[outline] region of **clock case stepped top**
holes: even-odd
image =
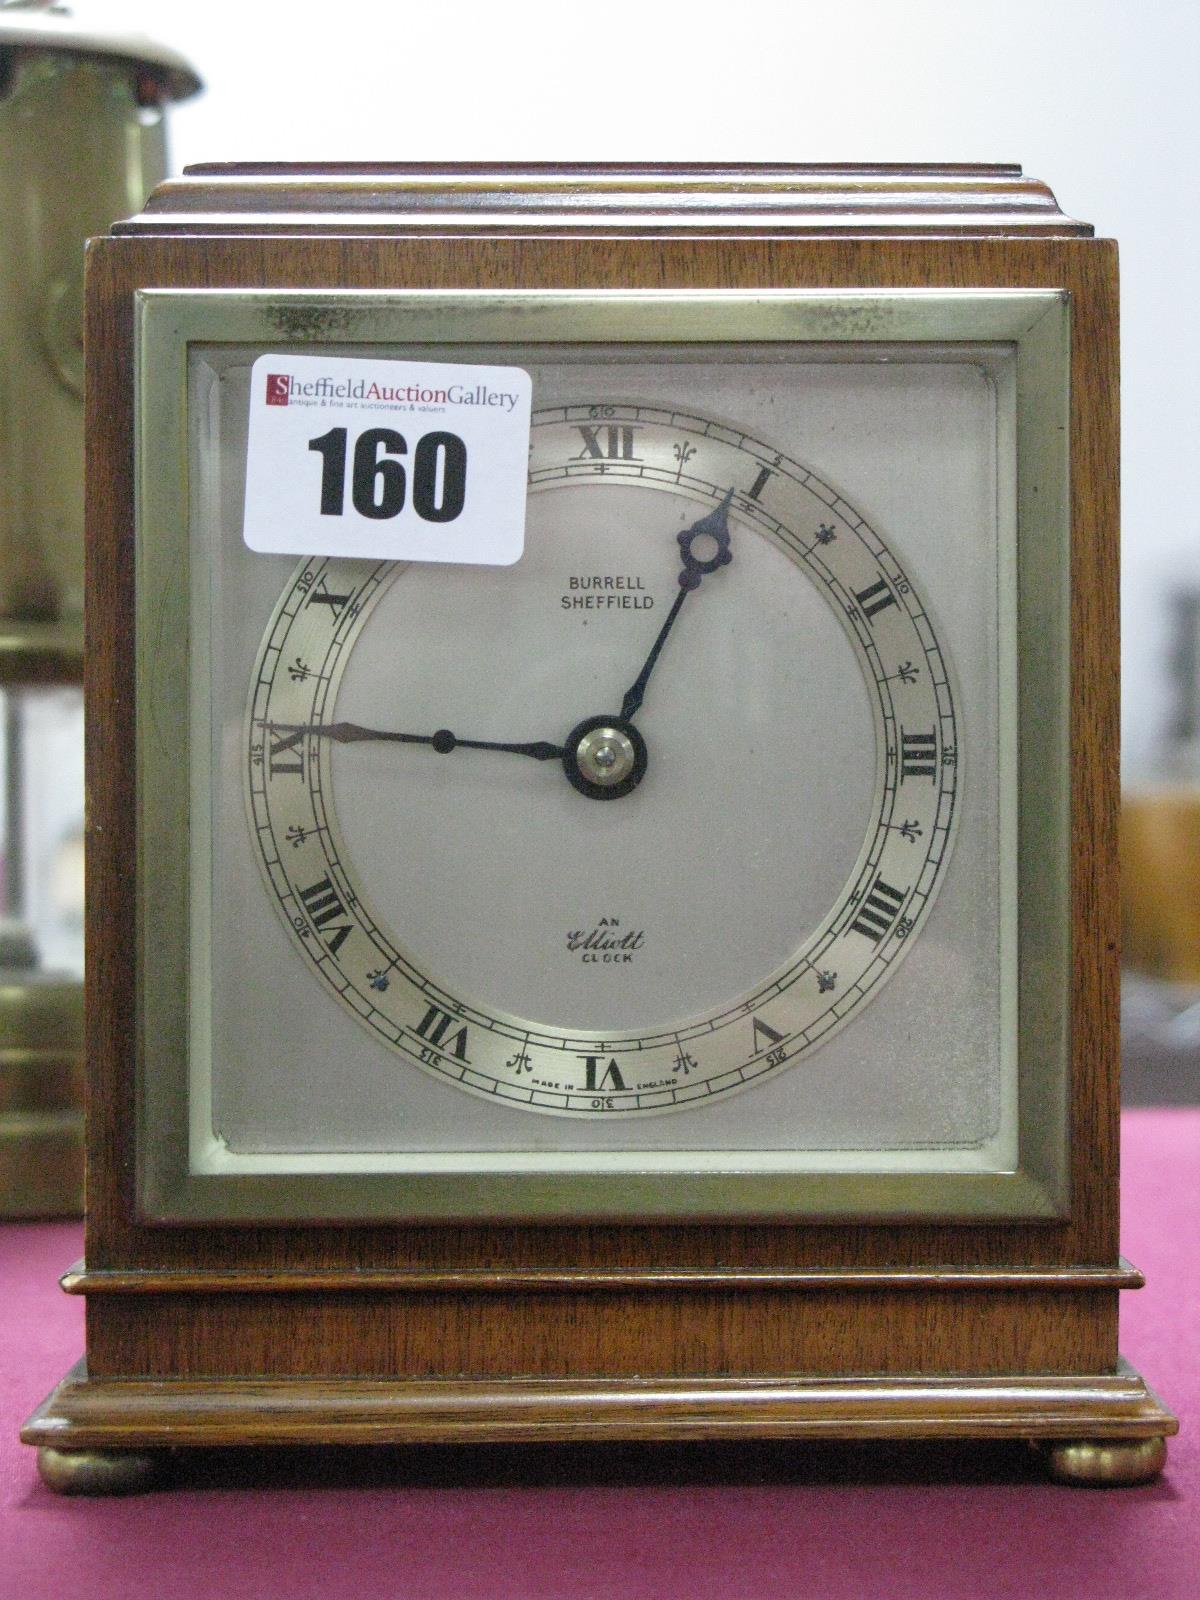
[[[196,165],[156,188],[141,214],[113,225],[114,235],[187,234],[372,233],[572,236],[577,234],[812,237],[1092,237],[1093,227],[1064,215],[1049,187],[1012,164],[899,165],[565,164],[532,162],[507,164],[334,163],[330,164],[222,163]]]

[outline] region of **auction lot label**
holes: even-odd
[[[252,368],[243,536],[251,550],[273,553],[498,565],[512,565],[523,551],[532,382],[524,369],[359,358],[265,354]]]

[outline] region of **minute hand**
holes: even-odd
[[[678,535],[683,557],[683,567],[679,575],[679,592],[658,634],[639,675],[624,696],[620,714],[623,721],[630,721],[641,707],[648,682],[658,658],[688,594],[699,586],[703,577],[731,561],[728,509],[734,492],[731,487],[715,510]],[[697,538],[706,536],[715,542],[716,552],[710,557],[701,559],[692,555],[692,544]]]
[[[492,750],[526,756],[543,761],[561,759],[564,753],[562,747],[545,741],[521,743],[478,740],[459,738],[446,728],[429,735],[374,729],[351,722],[337,722],[330,724],[269,724],[273,731],[301,732],[343,743],[374,741],[427,745],[440,754],[446,754],[457,748]]]

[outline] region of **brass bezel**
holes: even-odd
[[[144,1215],[160,1221],[612,1221],[1055,1220],[1068,1216],[1068,1097],[1070,1066],[1069,396],[1070,392],[1070,297],[1057,290],[907,289],[882,291],[420,291],[142,290],[135,295],[138,1105],[138,1190]],[[188,771],[191,688],[187,370],[190,343],[290,347],[391,343],[625,343],[1009,343],[1016,351],[1018,870],[1018,1162],[1012,1172],[753,1172],[729,1165],[686,1173],[648,1168],[635,1174],[555,1173],[510,1171],[200,1176],[189,1171],[188,1065],[192,914]]]

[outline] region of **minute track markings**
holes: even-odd
[[[793,960],[737,1007],[637,1036],[608,1034],[602,1043],[466,1002],[432,983],[361,899],[350,930],[328,962],[348,989],[342,1003],[411,1061],[414,1029],[432,1005],[471,1030],[469,1088],[493,1100],[565,1114],[647,1114],[718,1097],[781,1069],[767,1061],[781,1047],[762,1034],[731,1051],[736,1019],[753,1016],[783,1040],[792,1063],[856,1012],[848,997],[870,994],[894,966],[906,943],[888,935],[876,944],[852,931],[844,894],[798,948]],[[619,406],[598,420],[584,407],[555,410],[566,444],[552,465],[554,421],[535,416],[530,479],[533,491],[559,483],[644,484],[710,510],[734,486],[730,513],[741,538],[766,537],[812,575],[824,564],[829,578],[819,582],[835,616],[882,579],[893,598],[869,594],[861,639],[848,618],[842,624],[867,683],[878,729],[893,728],[886,743],[902,751],[895,694],[904,691],[904,732],[937,731],[938,748],[956,749],[953,699],[935,634],[893,553],[839,496],[786,456],[758,493],[772,503],[770,513],[750,493],[775,451],[748,434],[664,408]],[[347,603],[308,602],[318,563],[309,563],[309,584],[285,594],[272,626],[252,712],[264,723],[336,724],[335,698],[348,653],[396,572],[380,563],[364,582],[361,563],[324,562],[318,567],[328,594]],[[933,778],[921,771],[923,840],[900,839],[895,777],[875,809],[852,881],[913,886],[892,928],[904,917],[919,922],[940,880],[954,819],[957,770],[939,765]],[[275,866],[296,892],[321,882],[327,859],[344,853],[333,814],[331,742],[318,736],[317,781],[305,816],[287,773],[270,794],[247,766],[247,798],[283,863]],[[603,428],[637,423],[637,460],[613,457],[576,463],[564,459],[583,447],[577,424]],[[817,545],[811,534],[822,519],[838,519],[839,538],[830,548]],[[445,1063],[427,1069],[456,1081],[465,1068],[442,1049],[427,1044]],[[285,669],[298,655],[322,682],[291,683]],[[322,614],[322,648],[303,643],[302,624]],[[665,1087],[680,1050],[700,1064]],[[580,1067],[588,1055],[597,1057],[596,1092],[588,1094]],[[818,993],[817,967],[838,973],[836,994]],[[906,660],[922,669],[918,685],[893,681]],[[282,837],[293,820],[310,834],[296,850]],[[681,479],[672,449],[682,441],[694,449]],[[390,985],[383,993],[369,989],[366,974],[386,970]],[[848,959],[848,936],[862,948],[858,960]],[[352,993],[372,1012],[373,1022],[349,999]],[[621,1090],[605,1070],[616,1061]],[[886,747],[878,730],[875,745],[881,761]],[[568,1057],[578,1063],[572,1088]],[[613,1103],[598,1109],[587,1103],[600,1098]],[[442,1044],[458,1035],[448,1023]]]

